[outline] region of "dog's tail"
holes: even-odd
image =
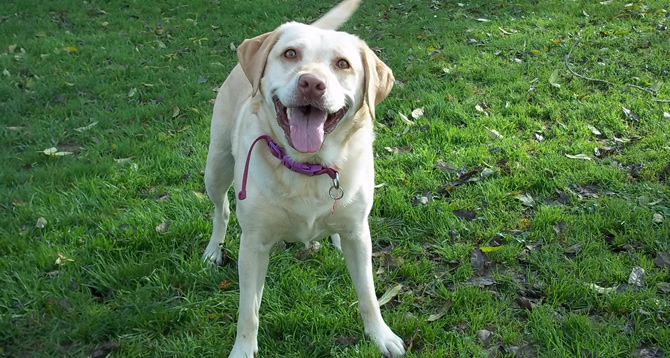
[[[335,30],[347,21],[351,17],[358,7],[360,3],[360,0],[344,0],[312,24],[311,25],[322,29]]]

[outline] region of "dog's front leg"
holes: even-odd
[[[375,293],[372,274],[371,247],[371,239],[367,219],[359,230],[341,237],[341,248],[358,297],[359,308],[364,324],[365,333],[373,340],[383,354],[388,357],[401,357],[405,352],[403,340],[393,333],[382,318],[379,305]]]
[[[255,237],[247,237],[243,232],[240,242],[238,261],[239,283],[240,291],[238,320],[236,341],[228,358],[250,358],[255,356],[258,351],[257,337],[259,321],[259,310],[261,302],[264,282],[268,267],[270,246],[259,243]]]

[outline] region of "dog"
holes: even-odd
[[[405,354],[404,343],[383,320],[375,293],[372,273],[371,244],[368,217],[373,203],[374,175],[372,142],[375,106],[390,93],[394,80],[392,72],[361,39],[351,34],[335,31],[357,10],[360,0],[345,0],[312,24],[289,22],[268,33],[244,41],[237,49],[239,62],[220,88],[214,105],[210,141],[205,173],[206,190],[215,207],[212,236],[202,258],[221,264],[221,249],[230,215],[227,193],[233,183],[237,193],[236,215],[242,231],[238,259],[240,297],[236,339],[229,358],[251,358],[258,353],[257,337],[259,322],[259,310],[271,249],[279,241],[308,243],[329,236],[343,255],[357,294],[365,332],[386,357],[399,357]]]

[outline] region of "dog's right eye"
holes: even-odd
[[[284,52],[284,57],[291,59],[296,57],[297,56],[297,52],[296,51],[292,49],[289,49]]]

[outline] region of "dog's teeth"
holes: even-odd
[[[288,118],[292,117],[291,116],[292,108],[286,108],[287,119]]]

